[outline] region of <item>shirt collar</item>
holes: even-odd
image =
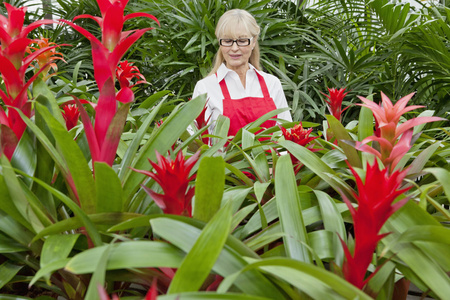
[[[223,62],[219,68],[216,73],[217,75],[218,82],[219,82],[225,78],[230,72],[234,72],[234,71],[226,67],[226,66]],[[259,72],[253,65],[249,63],[249,66],[250,70],[254,70],[254,71],[259,73]]]

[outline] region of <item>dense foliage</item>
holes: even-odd
[[[26,1],[8,1],[0,9],[0,98],[0,299],[110,299],[288,299],[405,299],[401,288],[412,282],[425,295],[444,300],[450,293],[450,241],[449,237],[450,157],[448,114],[450,9],[437,5],[414,10],[407,4],[394,4],[386,0],[364,1],[297,1],[129,1],[57,0],[59,7],[53,7],[52,14],[64,20],[53,22],[39,17],[47,12],[25,13]],[[238,7],[250,11],[261,25],[262,66],[282,79],[295,122],[283,122],[271,128],[259,127],[282,110],[274,111],[241,129],[235,136],[227,136],[230,120],[220,116],[212,134],[207,134],[204,116],[205,95],[189,100],[196,81],[207,74],[217,47],[213,25],[225,10]]]

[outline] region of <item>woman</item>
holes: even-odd
[[[215,58],[215,64],[210,74],[205,78],[197,82],[194,90],[193,97],[206,93],[208,100],[205,118],[213,125],[220,114],[230,118],[230,124],[229,135],[234,135],[243,127],[267,113],[276,109],[288,107],[286,99],[279,79],[272,75],[261,71],[258,39],[260,28],[251,14],[244,10],[234,9],[223,14],[218,22],[215,33],[220,46]],[[288,110],[276,116],[282,120],[293,121]],[[267,128],[275,125],[276,121],[270,120],[261,125]]]

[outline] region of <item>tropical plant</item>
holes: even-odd
[[[304,106],[297,105],[294,115],[319,121],[285,122],[262,130],[261,125],[285,109],[276,110],[245,126],[234,136],[228,136],[229,120],[221,115],[212,133],[199,117],[204,111],[206,95],[186,101],[168,97],[171,92],[163,89],[145,97],[132,86],[144,80],[155,83],[146,68],[173,50],[190,64],[177,66],[176,60],[167,60],[167,71],[160,65],[151,70],[177,95],[187,95],[194,73],[193,53],[199,53],[204,63],[213,51],[214,38],[208,39],[209,30],[198,31],[209,20],[195,12],[211,10],[206,16],[220,16],[224,2],[169,1],[151,4],[146,12],[139,2],[132,2],[134,12],[127,14],[126,1],[98,0],[100,16],[79,16],[63,21],[89,39],[94,67],[87,68],[66,58],[67,47],[58,48],[68,63],[64,74],[54,74],[45,81],[43,69],[27,68],[38,55],[55,48],[42,48],[25,57],[25,48],[33,41],[25,37],[35,25],[23,29],[19,48],[4,47],[5,29],[0,29],[3,56],[0,70],[6,89],[0,92],[3,115],[0,134],[8,134],[10,128],[3,122],[13,110],[24,128],[13,147],[2,138],[0,161],[0,298],[15,299],[49,298],[82,299],[156,299],[399,299],[398,288],[401,282],[411,282],[425,294],[443,300],[450,294],[449,228],[450,169],[449,122],[418,106],[406,106],[413,95],[409,92],[392,103],[395,83],[385,79],[375,62],[383,62],[384,71],[394,60],[394,55],[373,40],[361,38],[371,33],[347,12],[365,9],[383,16],[389,10],[407,11],[384,2],[326,3],[324,12],[289,2],[230,1],[225,8],[240,6],[249,9],[262,20],[267,18],[265,34],[271,33],[274,40],[287,38],[277,30],[293,29],[292,41],[264,54],[265,67],[293,83],[286,91],[308,100]],[[324,82],[336,91],[348,87],[347,101],[359,104],[347,109],[341,119],[328,114],[321,95],[326,89]],[[329,32],[297,27],[296,21],[316,14],[316,24],[335,24],[336,30],[353,32],[352,38],[331,41]],[[129,59],[135,50],[149,54],[149,61],[130,60],[120,63],[122,57]],[[96,20],[102,31],[88,31],[79,17]],[[173,45],[163,38],[171,30],[166,26],[176,26],[179,34]],[[22,93],[27,110],[13,103],[11,91]],[[133,31],[122,33],[122,22],[143,15],[129,28]],[[284,49],[288,55],[275,64],[268,62]],[[372,78],[382,87],[391,87],[388,94],[378,93]],[[154,26],[156,16],[162,26],[148,32],[150,19]],[[393,29],[389,33],[400,37],[409,30]],[[319,17],[338,7],[334,18]],[[296,57],[296,42],[307,47]],[[414,83],[407,70],[401,80]],[[7,7],[22,17],[22,8]],[[342,98],[332,105],[339,112]],[[205,49],[192,45],[204,40]],[[382,106],[370,98],[382,98]],[[383,52],[369,53],[372,46]],[[353,65],[355,72],[342,72]],[[380,29],[392,28],[379,22]],[[62,30],[73,36],[71,28]],[[337,63],[336,54],[345,62]],[[313,47],[322,51],[314,54]]]

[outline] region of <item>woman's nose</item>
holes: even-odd
[[[235,51],[239,50],[239,47],[236,42],[234,42],[231,47],[232,50]]]

